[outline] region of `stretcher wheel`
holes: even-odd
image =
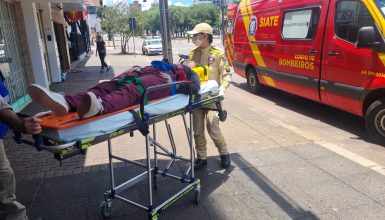
[[[223,110],[219,112],[219,118],[221,122],[224,122],[227,118],[227,111],[225,110]]]
[[[101,208],[101,210],[103,218],[109,218],[111,216],[112,210],[112,202],[110,201],[108,202],[104,202],[104,203]]]
[[[199,204],[200,202],[200,189],[196,188],[198,189],[195,189],[194,194],[194,200],[196,204]]]

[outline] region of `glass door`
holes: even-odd
[[[27,93],[27,87],[28,83],[21,52],[20,47],[21,44],[16,24],[16,13],[14,4],[10,3],[4,2],[0,0],[0,68],[6,80],[6,84],[10,92],[10,104],[14,104],[13,107],[16,108],[25,104],[26,104],[27,100],[25,96]]]

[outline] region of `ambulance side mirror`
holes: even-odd
[[[356,44],[356,48],[375,48],[380,45],[380,42],[376,42],[375,31],[374,27],[370,26],[366,26],[368,27],[363,27],[358,31],[358,35]]]

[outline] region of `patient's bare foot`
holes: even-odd
[[[49,109],[50,110],[56,115],[63,115],[67,114],[69,110],[69,106],[63,95],[51,91],[39,85],[35,84],[31,84],[28,88],[28,92],[32,100],[42,106]]]
[[[103,107],[101,101],[101,99],[98,99],[95,94],[91,92],[87,92],[82,98],[81,102],[78,108],[77,107],[77,112],[80,118],[88,118],[96,115],[101,113],[103,111]]]

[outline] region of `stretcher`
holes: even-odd
[[[226,111],[222,110],[221,103],[223,96],[217,96],[218,86],[216,82],[210,80],[201,86],[200,96],[196,97],[192,95],[177,94],[160,100],[156,100],[144,105],[147,94],[154,90],[169,87],[188,82],[176,82],[147,88],[141,98],[140,104],[120,111],[87,119],[79,119],[76,113],[70,113],[64,116],[55,116],[50,113],[44,113],[37,116],[43,120],[42,124],[43,130],[41,134],[28,138],[22,137],[20,133],[15,133],[14,138],[17,143],[23,143],[34,146],[38,150],[45,150],[53,153],[55,158],[61,162],[66,159],[81,154],[85,154],[87,149],[91,146],[101,142],[107,141],[108,145],[109,167],[111,182],[111,188],[104,193],[104,200],[101,204],[102,215],[106,218],[110,216],[112,211],[112,200],[117,199],[147,211],[149,219],[157,219],[160,213],[169,207],[175,202],[189,193],[193,191],[196,204],[200,202],[200,180],[195,178],[193,169],[195,154],[192,142],[192,112],[198,109],[207,109],[218,111],[221,121],[226,120]],[[112,154],[111,139],[129,133],[132,137],[134,131],[138,131],[144,136],[146,151],[146,163],[126,159]],[[155,207],[153,203],[153,189],[156,185],[158,176],[167,177],[178,180],[182,183],[188,184],[184,188],[159,205]],[[176,116],[181,116],[189,145],[189,154],[188,158],[177,156],[175,143],[168,119]],[[135,165],[144,168],[144,172],[116,186],[113,163],[113,159]],[[143,205],[122,196],[122,192],[139,183],[147,179],[148,189],[148,205]],[[159,143],[156,137],[156,124],[161,121],[165,122],[167,134],[171,144],[171,151]],[[184,170],[179,167],[180,174],[170,173],[171,167],[180,162],[188,164]],[[158,165],[158,155],[166,156],[170,160],[164,168]],[[151,150],[153,146],[153,156],[151,159]],[[150,135],[150,124],[153,128]],[[185,120],[188,113],[189,121]]]

